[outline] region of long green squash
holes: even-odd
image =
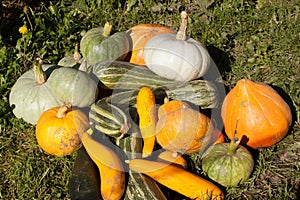
[[[221,100],[219,94],[220,92],[216,86],[217,83],[205,80],[194,80],[187,82],[181,82],[167,79],[157,75],[147,68],[135,65],[131,63],[120,61],[103,61],[89,67],[90,72],[96,75],[102,84],[107,88],[115,90],[111,98],[113,104],[118,104],[135,105],[135,100],[137,92],[141,87],[146,86],[152,88],[158,99],[161,95],[165,95],[165,97],[172,99],[177,99],[187,101],[199,106],[204,109],[209,108],[217,108]],[[121,91],[126,90],[128,91]]]
[[[110,89],[138,89],[143,86],[147,86],[151,88],[155,88],[161,86],[162,86],[176,82],[174,80],[170,80],[159,76],[146,67],[142,67],[128,62],[120,61],[103,61],[97,63],[94,65],[90,66],[90,71],[97,76],[101,83],[106,87]]]
[[[199,106],[203,109],[212,108],[217,108],[220,104],[220,99],[219,92],[216,86],[211,82],[203,80],[194,80],[185,83],[183,82],[178,82],[163,86],[158,87],[154,89],[154,93],[158,104],[162,104],[165,97],[169,99],[175,99],[189,102]],[[134,106],[135,108],[138,90],[115,90],[110,97],[106,98],[113,104],[123,106]]]

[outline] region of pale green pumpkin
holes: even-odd
[[[75,47],[74,53],[71,55],[66,56],[62,58],[58,61],[58,65],[61,66],[68,67],[72,67],[78,69],[83,61],[84,60],[79,52],[78,48],[78,44],[76,44]]]
[[[66,67],[61,67],[53,72],[50,76],[48,81],[50,85],[51,90],[56,99],[60,100],[65,105],[70,106],[85,107],[89,106],[94,102],[97,97],[98,93],[97,83],[91,78],[89,74],[83,71],[72,68]]]
[[[10,105],[14,107],[13,111],[14,115],[18,118],[23,118],[27,122],[35,125],[37,121],[42,113],[43,112],[48,109],[57,106],[61,106],[63,103],[55,98],[55,97],[50,89],[49,84],[47,81],[47,77],[60,66],[52,65],[44,65],[43,66],[41,62],[34,65],[33,69],[26,72],[18,78],[16,82],[13,86],[10,93],[9,100]]]

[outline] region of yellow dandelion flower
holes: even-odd
[[[23,12],[25,12],[26,13],[28,9],[28,7],[26,6],[23,7]]]
[[[23,26],[19,28],[19,32],[22,34],[26,34],[28,31],[28,29],[24,26]]]

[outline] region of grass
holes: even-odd
[[[40,3],[33,1],[2,1],[0,8],[1,17],[0,32],[0,116],[0,181],[0,199],[70,199],[68,191],[68,182],[76,155],[64,157],[55,157],[47,155],[39,148],[35,139],[34,126],[14,117],[8,101],[10,89],[21,74],[31,68],[33,59],[42,56],[45,63],[54,63],[64,56],[72,53],[75,43],[79,42],[83,33],[92,27],[101,26],[107,21],[112,21],[115,30],[124,31],[139,23],[154,23],[172,27],[176,29],[179,27],[179,10],[188,9],[190,13],[190,26],[188,30],[188,34],[205,44],[210,52],[221,72],[227,89],[232,88],[240,78],[244,78],[267,83],[276,88],[293,110],[293,124],[289,133],[282,141],[272,147],[258,150],[254,152],[256,160],[255,170],[248,181],[236,187],[224,189],[226,193],[226,199],[295,199],[299,198],[300,182],[300,116],[299,112],[300,104],[299,94],[300,76],[299,70],[300,62],[300,21],[298,1],[267,0],[247,1],[237,0],[185,1],[127,0],[133,5],[129,11],[123,1],[110,1],[78,0],[53,3],[46,1]],[[29,29],[27,34],[21,35],[17,30],[24,25]],[[26,12],[22,9],[28,5]]]

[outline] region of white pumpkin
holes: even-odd
[[[180,29],[177,34],[162,34],[155,36],[148,41],[145,46],[144,51],[144,59],[146,64],[150,70],[159,75],[166,78],[179,81],[188,81],[202,77],[208,70],[210,66],[211,62],[211,58],[206,48],[198,41],[190,37],[186,37],[187,17],[186,12],[182,12],[182,23]]]

